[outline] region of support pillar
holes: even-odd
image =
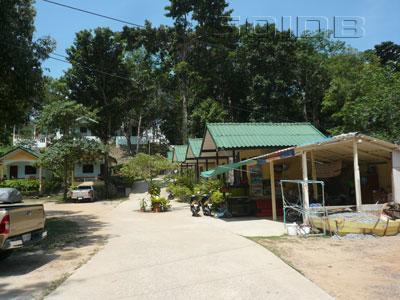
[[[208,157],[207,159],[206,157],[206,171],[210,170],[209,169]]]
[[[361,184],[360,173],[359,164],[358,149],[357,140],[353,140],[353,151],[354,171],[355,191],[356,196],[356,200],[357,210],[360,210],[362,205],[362,201]]]
[[[309,208],[309,190],[308,183],[306,183],[308,180],[307,160],[307,152],[303,152],[302,155],[302,169],[303,181],[307,181],[304,183],[303,184],[303,203],[304,209],[308,210]]]
[[[196,158],[196,178],[198,181],[200,177],[199,164],[199,160],[200,159]]]
[[[311,151],[311,157],[312,175],[312,179],[313,181],[317,181],[317,173],[315,159],[314,155],[314,151]],[[318,201],[318,185],[317,183],[313,183],[313,195],[314,199]]]
[[[400,150],[394,150],[392,154],[392,187],[393,201],[397,203],[400,203]]]
[[[272,216],[274,221],[278,220],[277,219],[276,200],[275,180],[274,171],[274,162],[272,161],[270,161],[270,176],[271,192],[272,210]]]
[[[42,176],[43,171],[41,166],[40,165],[38,172],[39,170],[39,175],[38,173],[39,179],[39,193],[42,194],[43,192],[43,174]]]

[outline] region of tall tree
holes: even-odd
[[[99,137],[104,145],[107,145],[114,134],[120,127],[122,122],[121,113],[125,107],[121,104],[120,95],[126,84],[132,80],[124,63],[125,45],[121,39],[121,35],[114,32],[107,28],[97,28],[93,31],[85,30],[77,33],[73,46],[67,50],[68,55],[68,59],[72,66],[66,74],[66,80],[71,93],[71,98],[86,107],[97,112],[99,122],[92,128],[95,135]],[[106,173],[104,177],[106,186],[108,187],[108,176],[109,156],[107,152],[104,157]]]
[[[54,48],[54,42],[49,38],[45,38],[34,40],[34,30],[35,32],[34,20],[36,12],[33,6],[34,0],[12,0],[8,1],[1,1],[0,18],[0,113],[0,130],[3,140],[5,135],[12,125],[25,122],[32,108],[40,105],[40,101],[43,94],[43,86],[42,61],[47,58],[49,54]]]
[[[62,135],[62,139],[53,139],[51,145],[41,157],[41,164],[45,167],[50,170],[63,179],[63,183],[64,191],[63,195],[65,200],[67,197],[68,188],[72,182],[70,175],[74,168],[75,163],[84,157],[92,159],[96,158],[104,152],[105,148],[100,146],[97,141],[88,140],[77,135],[77,118],[84,116],[91,118],[95,118],[94,114],[86,109],[83,105],[72,101],[60,98],[44,106],[39,118],[37,122],[39,129],[44,130],[49,133],[54,133],[61,131]]]

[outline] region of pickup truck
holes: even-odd
[[[72,200],[77,201],[95,201],[97,198],[97,194],[95,190],[95,183],[93,182],[84,182],[80,184],[72,191],[71,198]]]
[[[43,204],[31,205],[22,203],[22,196],[18,190],[11,188],[0,188],[0,260],[9,256],[13,250],[27,246],[42,240],[47,236],[47,232],[45,230],[45,214]]]

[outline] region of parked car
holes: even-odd
[[[40,241],[47,236],[47,232],[45,229],[45,214],[43,204],[36,204],[32,205],[22,203],[22,197],[20,192],[13,188],[0,188],[0,260],[9,256],[13,250],[27,246]]]
[[[74,201],[96,201],[98,198],[98,192],[95,187],[96,185],[100,185],[93,182],[83,182],[77,186],[77,188],[72,191],[71,198]]]

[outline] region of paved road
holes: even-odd
[[[111,238],[105,248],[92,258],[92,260],[75,272],[67,281],[47,298],[50,299],[226,299],[330,299],[326,293],[264,248],[228,230],[222,226],[216,226],[213,220],[205,217],[199,218],[192,218],[186,205],[175,203],[173,211],[161,214],[145,213],[138,212],[138,199],[144,198],[144,194],[131,194],[130,200],[123,203],[111,212],[109,216]]]

